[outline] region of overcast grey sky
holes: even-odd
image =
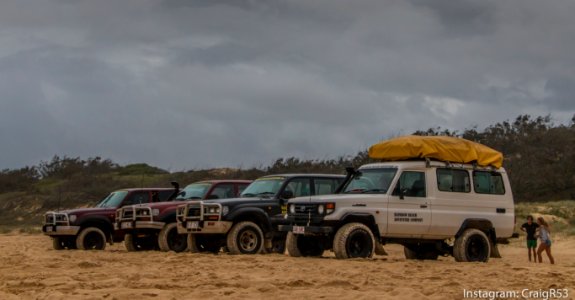
[[[125,0],[74,1],[70,0],[1,0],[0,9],[0,169],[32,165],[56,155],[107,157],[121,164],[144,162],[174,171],[193,168],[267,165],[276,158],[292,156],[309,159],[322,159],[355,153],[384,138],[438,126],[453,129],[485,126],[524,114],[551,115],[556,123],[568,123],[575,112],[575,0],[453,1],[401,0],[317,1]]]

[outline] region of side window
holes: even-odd
[[[287,185],[285,189],[285,190],[292,191],[295,198],[296,197],[309,196],[311,195],[310,184],[310,179],[308,178],[298,178],[290,181]]]
[[[314,179],[314,187],[315,195],[320,195],[331,194],[335,193],[336,190],[340,183],[337,179]]]
[[[128,196],[128,198],[121,204],[124,206],[137,204],[148,203],[149,201],[149,193],[144,191],[140,192],[134,192]]]
[[[208,197],[208,199],[218,199],[233,198],[235,197],[234,186],[233,184],[219,184],[213,189],[211,193]]]
[[[460,170],[444,168],[438,168],[436,172],[437,176],[437,186],[440,191],[449,192],[456,192],[469,193],[471,189],[469,175],[468,171],[464,170]]]
[[[170,197],[174,192],[174,190],[161,190],[163,191],[159,191],[159,202],[168,201]]]
[[[404,171],[401,176],[392,194],[392,195],[396,196],[400,195],[400,190],[404,191],[404,196],[411,197],[426,197],[426,187],[425,176],[424,172]]]
[[[473,173],[474,189],[476,193],[483,194],[496,194],[501,195],[505,194],[505,190],[502,176],[500,173],[484,171],[474,171]]]
[[[247,187],[248,186],[250,185],[248,184],[238,184],[238,194],[236,196],[242,195],[241,194]]]

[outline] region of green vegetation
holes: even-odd
[[[535,219],[540,216],[543,216],[550,225],[552,232],[571,236],[575,235],[575,201],[571,200],[562,200],[564,201],[543,202],[520,203],[516,204],[515,214],[517,219],[516,230],[518,233],[520,226],[525,222],[527,215],[532,215]]]
[[[193,170],[171,173],[165,170],[143,163],[121,166],[108,159],[97,157],[86,159],[54,156],[50,161],[13,170],[7,169],[0,171],[0,230],[37,226],[41,223],[41,217],[44,212],[54,209],[92,206],[112,191],[123,188],[138,187],[170,187],[170,181],[178,181],[182,186],[197,181],[211,179],[254,179],[266,174],[289,173],[343,173],[346,166],[358,166],[371,162],[365,150],[354,155],[322,160],[302,160],[294,157],[277,159],[268,166],[248,169],[231,169]],[[553,222],[556,229],[575,234],[573,215],[563,215],[565,211],[573,212],[574,200],[550,203],[544,203],[554,199],[575,199],[575,152],[572,147],[575,143],[575,116],[570,125],[554,125],[549,116],[533,118],[523,114],[512,121],[506,121],[489,126],[482,131],[475,128],[455,132],[437,127],[413,133],[419,135],[445,135],[461,137],[490,146],[504,154],[504,165],[509,175],[516,203],[520,203],[517,210],[518,223],[524,217],[523,213],[540,213],[561,216],[562,222]]]

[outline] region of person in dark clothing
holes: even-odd
[[[530,214],[528,217],[527,215],[527,222],[522,225],[521,228],[522,231],[526,232],[527,236],[527,241],[528,257],[530,262],[531,260],[532,252],[533,254],[533,258],[536,263],[537,259],[536,253],[537,243],[537,239],[535,235],[537,228],[538,230],[539,224],[533,222],[533,218]]]

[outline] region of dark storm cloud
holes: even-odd
[[[1,144],[0,168],[34,164],[55,154],[77,156],[106,156],[122,163],[146,162],[174,170],[215,166],[249,166],[268,163],[279,157],[324,158],[356,153],[379,139],[437,126],[455,129],[492,124],[525,113],[540,115],[552,114],[559,122],[569,121],[574,114],[575,40],[572,1],[398,1],[237,1],[140,1],[41,1],[13,0],[0,3],[0,139],[10,142]]]

